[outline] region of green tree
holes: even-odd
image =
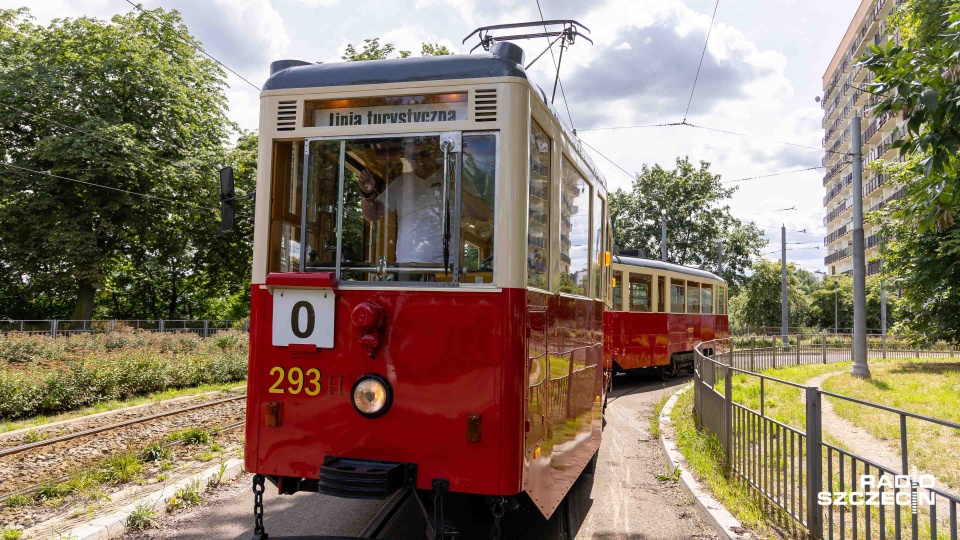
[[[725,203],[735,192],[737,188],[725,188],[720,182],[720,177],[709,171],[709,163],[701,161],[697,169],[687,157],[676,159],[676,169],[668,170],[658,165],[644,167],[633,183],[630,191],[616,190],[610,197],[610,211],[615,235],[614,242],[618,249],[641,249],[650,257],[657,258],[661,250],[661,217],[666,215],[668,234],[668,262],[717,271],[718,244],[723,246],[723,275],[733,290],[744,281],[751,261],[765,244],[761,231],[754,225],[744,223],[731,215],[729,206]]]
[[[216,223],[217,192],[216,171],[231,124],[226,117],[225,74],[215,63],[200,56],[178,13],[159,10],[114,16],[109,22],[91,18],[58,19],[45,27],[33,23],[25,9],[0,11],[0,175],[0,205],[1,271],[19,279],[20,294],[48,290],[70,302],[42,299],[32,304],[31,315],[87,319],[93,316],[95,299],[111,273],[139,263],[138,256],[166,261],[167,266],[178,266],[184,279],[194,279],[195,269],[181,266],[193,240],[203,236],[198,230]],[[183,204],[137,196],[130,192],[179,201]],[[13,168],[50,172],[58,178]],[[145,273],[152,269],[144,263],[139,269]]]
[[[358,51],[353,44],[348,44],[341,58],[346,61],[355,61],[378,60],[387,59],[391,53],[395,52],[395,45],[387,43],[381,46],[379,38],[364,39],[362,51]],[[436,56],[449,55],[453,54],[447,47],[438,43],[431,43],[423,42],[421,49],[421,56]],[[411,51],[398,51],[399,57],[404,58],[411,56]]]
[[[740,288],[736,296],[730,299],[730,309],[731,327],[780,327],[782,319],[782,300],[781,296],[782,270],[780,262],[761,259],[756,259],[751,267],[752,273]],[[807,283],[810,272],[790,263],[787,268],[788,299],[789,307],[789,327],[807,326],[810,315],[810,295]]]

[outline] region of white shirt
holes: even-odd
[[[442,265],[443,261],[442,199],[443,195],[442,189],[443,175],[441,169],[426,179],[422,179],[413,172],[404,173],[392,181],[378,197],[378,201],[382,202],[388,211],[398,213],[398,237],[396,247],[396,262],[401,263],[433,263]]]

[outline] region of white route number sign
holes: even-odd
[[[291,344],[303,344],[314,345],[320,348],[332,348],[334,344],[334,324],[335,292],[330,289],[311,290],[299,289],[275,289],[273,293],[273,311],[272,342],[273,346],[287,346]]]

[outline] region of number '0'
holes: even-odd
[[[312,334],[315,326],[315,313],[311,304],[306,301],[299,301],[292,307],[291,322],[291,327],[294,334],[299,338],[306,338]],[[302,331],[300,329],[299,317],[301,309],[306,309],[307,318],[306,325],[306,329]]]

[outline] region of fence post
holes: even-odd
[[[823,335],[822,336],[822,363],[825,364],[827,363],[827,341],[826,334],[825,334]]]
[[[165,320],[161,319],[159,321],[159,332],[162,333],[164,332],[164,321]]]
[[[112,319],[109,322],[109,333],[113,333],[115,330],[115,326],[116,320]]]
[[[54,320],[51,320],[51,337],[53,338],[57,338],[58,322],[55,318]]]
[[[755,367],[755,336],[751,336],[750,360],[750,371],[754,373],[756,372]]]
[[[798,334],[797,336],[796,349],[796,355],[797,365],[801,365],[801,354],[800,350],[802,338],[802,334]]]
[[[817,502],[817,496],[822,490],[822,450],[821,395],[817,387],[810,386],[806,388],[806,457],[807,526],[810,538],[819,539],[823,537],[822,511],[820,506]]]
[[[725,474],[729,477],[732,467],[732,411],[733,407],[732,400],[732,377],[733,373],[732,368],[732,358],[731,356],[726,371],[726,375],[724,383],[724,430],[723,434],[724,440],[725,459],[724,468]]]
[[[203,329],[203,337],[205,338],[209,337],[209,320],[204,320]]]

